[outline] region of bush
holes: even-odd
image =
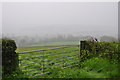
[[[83,58],[86,57],[87,58],[91,56],[98,56],[108,58],[111,60],[115,60],[115,58],[118,58],[118,54],[115,52],[118,51],[118,45],[117,47],[116,43],[106,42],[94,42],[86,41],[82,41],[81,49],[82,47],[81,52]]]
[[[18,56],[15,51],[17,48],[14,40],[6,39],[2,39],[2,71],[3,75],[7,74],[11,74],[14,70],[15,71],[19,64],[18,61]]]

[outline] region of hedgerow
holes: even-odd
[[[3,75],[7,74],[11,74],[14,70],[15,71],[18,66],[19,62],[18,64],[18,56],[15,51],[17,48],[14,40],[6,39],[2,39],[2,71]]]

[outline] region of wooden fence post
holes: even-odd
[[[82,50],[85,50],[86,48],[86,41],[80,41],[80,57],[82,54]]]
[[[3,76],[7,74],[10,74],[14,71],[19,67],[18,55],[15,51],[17,48],[14,40],[6,39],[2,39],[2,72]]]

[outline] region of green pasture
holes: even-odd
[[[64,69],[59,68],[51,70],[49,70],[53,73],[51,74],[49,74],[41,76],[35,77],[38,78],[116,78],[116,76],[120,76],[120,73],[119,75],[117,64],[111,63],[106,59],[105,58],[101,58],[95,57],[97,58],[93,58],[86,60],[83,62],[78,66],[72,68],[68,68]],[[32,76],[28,74],[26,74],[22,71],[23,72],[19,71],[16,71],[16,72],[9,76],[6,77],[11,78],[31,78]]]
[[[49,75],[45,75],[41,77],[44,78],[112,78],[114,76],[119,74],[117,66],[117,64],[111,63],[106,59],[104,58],[95,57],[97,58],[92,58],[84,61],[83,63],[82,61],[80,65],[73,68],[64,69],[60,70],[62,69],[56,69],[54,72],[53,70],[53,74]]]
[[[79,45],[79,42],[77,41],[72,41],[68,42],[53,42],[43,43],[39,44],[31,45],[31,47],[44,46],[56,46],[60,45],[58,46],[67,45]]]
[[[79,42],[75,41],[71,42],[50,42],[46,43],[42,44],[44,43],[39,44],[35,44],[28,47],[25,47],[17,48],[16,52],[22,52],[35,50],[46,49],[53,48],[66,46],[73,45],[79,45]]]
[[[58,46],[60,45],[56,46],[41,46],[31,47],[27,47],[17,48],[16,52],[18,52],[16,53],[28,51],[37,50],[48,49],[53,48],[62,47],[64,46]]]
[[[79,55],[79,47],[68,47],[70,48],[59,49],[44,51],[36,52],[21,54],[19,54],[19,59],[26,59],[31,57],[38,57],[26,60],[24,60],[20,61],[20,69],[24,72],[29,71],[25,74],[30,75],[30,77],[34,76],[35,75],[41,74],[43,69],[39,69],[42,68],[43,68],[43,67],[42,63],[43,65],[43,60],[45,60],[44,63],[45,64],[44,66],[46,69],[44,70],[45,72],[50,70],[49,69],[61,67],[59,68],[63,68],[63,66],[66,66],[71,63],[72,64],[73,62],[73,64],[79,61],[78,59]],[[39,57],[36,56],[45,56],[43,55],[49,55],[47,56],[43,57]],[[72,59],[71,61],[66,59],[68,58],[72,58]],[[73,51],[71,50],[76,50],[78,51],[68,52],[69,51]],[[61,61],[59,62],[56,61]],[[64,52],[66,53],[63,53]],[[66,57],[67,56],[69,57]],[[48,64],[49,63],[51,64]],[[34,70],[35,69],[37,70]],[[33,74],[34,73],[36,74]]]
[[[26,59],[31,57],[35,57],[45,55],[50,55],[51,53],[51,56],[47,56],[35,58],[20,61],[19,69],[17,71],[10,75],[6,75],[6,78],[119,78],[120,76],[117,58],[108,59],[110,58],[107,56],[109,53],[109,51],[102,52],[101,54],[94,54],[90,53],[88,54],[93,54],[89,56],[91,57],[87,57],[83,60],[81,60],[81,57],[86,56],[85,54],[80,57],[79,48],[79,47],[75,46],[77,47],[70,47],[62,49],[58,49],[46,51],[36,52],[29,53],[23,54],[19,54],[19,59]],[[62,47],[61,46],[43,47],[38,46],[34,47],[24,48],[19,48],[15,51],[17,52],[21,52],[35,50],[46,49],[58,47]],[[118,44],[120,43],[111,43],[113,48],[111,48],[112,50],[111,52],[115,54],[115,55],[112,56],[115,56],[117,52],[118,53],[120,52],[115,49],[118,48]],[[45,67],[44,72],[51,72],[50,74],[46,74],[41,76],[32,77],[41,73],[43,73],[43,67],[42,63],[47,64],[46,65],[43,66]],[[75,65],[73,64],[77,64],[79,65],[70,68],[62,69],[69,65],[70,64]],[[59,59],[54,59],[56,58],[61,58],[59,57],[63,57],[65,58]],[[69,51],[73,51],[71,50],[76,50],[78,51],[68,52]],[[57,61],[61,61],[59,60],[64,60],[62,61],[57,63]],[[61,54],[54,54],[55,53],[61,53]],[[71,60],[67,60],[70,58],[72,58]],[[50,60],[48,59],[53,59],[53,60],[48,61]],[[62,53],[62,52],[66,52],[64,53],[62,55]],[[50,63],[52,64],[48,64],[46,63]],[[65,57],[67,56],[69,56],[70,57]],[[45,60],[44,62],[42,61]],[[75,56],[72,56],[73,55]]]

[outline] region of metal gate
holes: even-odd
[[[55,48],[48,49],[38,50],[24,52],[16,53],[19,54],[19,65],[20,69],[28,75],[31,75],[31,77],[36,77],[46,74],[52,74],[51,70],[53,70],[57,68],[59,68],[63,69],[79,65],[79,59],[80,61],[79,56],[80,56],[79,52],[80,54],[79,49],[80,51],[79,45],[76,45],[72,46],[67,46]]]

